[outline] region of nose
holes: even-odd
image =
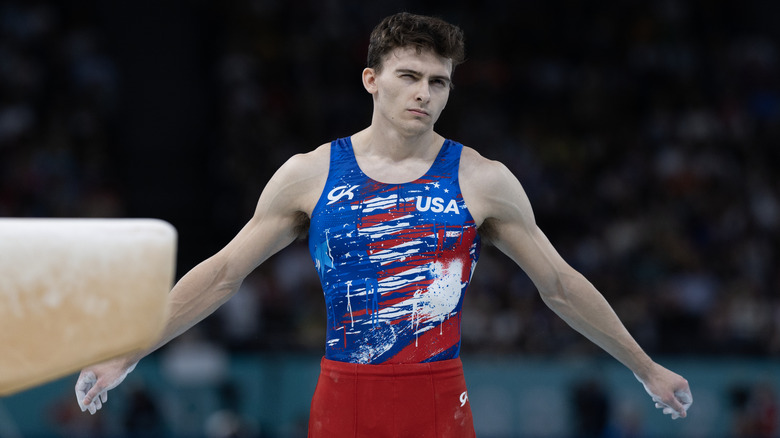
[[[416,97],[417,102],[428,102],[430,99],[430,87],[427,81],[420,81],[420,85],[417,90]]]

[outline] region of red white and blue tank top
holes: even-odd
[[[350,138],[343,138],[331,142],[330,168],[325,188],[311,216],[309,235],[309,248],[321,281],[327,309],[326,357],[332,360],[364,364],[429,362],[459,357],[461,338],[461,313],[464,295],[479,256],[480,242],[475,223],[464,202],[458,182],[458,169],[463,145],[449,140],[445,141],[433,164],[424,176],[409,183],[389,184],[374,181],[362,172],[357,163]]]

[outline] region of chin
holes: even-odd
[[[416,135],[423,134],[429,131],[433,131],[434,126],[432,123],[424,122],[419,120],[415,120],[408,123],[401,127],[401,130],[411,135]]]
[[[433,130],[433,126],[428,126],[424,128],[410,129],[404,129],[400,131],[406,136],[409,137],[413,137],[418,136],[429,133]]]

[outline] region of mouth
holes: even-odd
[[[413,115],[420,116],[429,116],[429,113],[426,111],[422,109],[416,108],[412,108],[407,110]]]

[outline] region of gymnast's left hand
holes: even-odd
[[[118,386],[135,367],[138,362],[135,362],[128,366],[126,360],[118,358],[84,368],[81,372],[75,386],[75,391],[78,404],[83,412],[88,410],[91,414],[95,414],[107,400],[108,391]]]
[[[642,384],[654,403],[656,408],[661,409],[664,414],[670,415],[672,419],[683,418],[687,417],[687,412],[693,401],[691,391],[687,380],[681,376],[659,365],[655,364],[654,368],[644,379],[635,374],[635,376]]]

